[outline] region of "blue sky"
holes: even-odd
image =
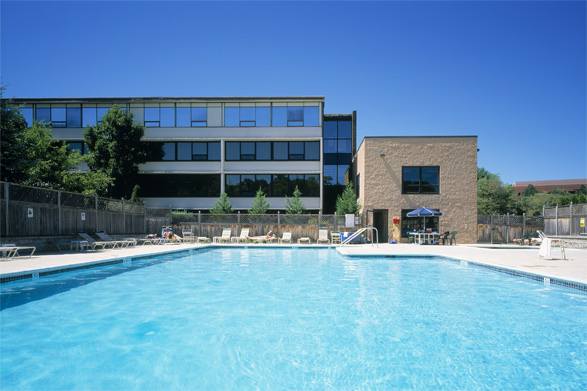
[[[587,178],[586,47],[586,1],[486,1],[268,2],[210,2],[98,1],[35,2],[1,1],[1,74],[7,97],[243,96],[326,96],[325,113],[358,113],[358,143],[365,136],[395,136],[478,135],[478,166],[500,175],[504,182]]]

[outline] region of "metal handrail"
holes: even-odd
[[[356,238],[364,232],[368,230],[371,231],[375,230],[376,243],[378,248],[379,241],[378,243],[378,230],[374,227],[363,227],[357,231],[347,238],[342,241],[341,240],[341,245],[343,245],[347,244],[351,241]],[[372,240],[371,244],[372,246],[374,242]]]

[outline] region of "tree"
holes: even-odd
[[[265,214],[269,208],[271,206],[270,205],[268,201],[266,201],[264,192],[263,192],[260,187],[259,189],[256,193],[255,199],[254,199],[252,207],[248,210],[249,214]]]
[[[587,190],[586,186],[582,184],[576,192],[577,195],[587,195]]]
[[[351,181],[346,186],[342,194],[337,197],[336,204],[336,212],[338,215],[351,214],[355,215],[359,213],[361,208],[357,201],[355,192]]]
[[[286,214],[302,214],[306,211],[305,205],[301,200],[301,192],[297,185],[293,193],[293,198],[288,198],[290,197],[285,196],[286,200]]]
[[[498,174],[493,174],[482,168],[478,168],[478,179],[477,198],[478,214],[506,214],[515,211],[514,192],[512,185],[504,185]]]
[[[138,164],[147,162],[149,155],[150,147],[140,141],[144,134],[144,125],[134,123],[133,113],[127,113],[114,104],[96,126],[89,126],[84,130],[84,135],[89,151],[88,165],[91,170],[103,173],[114,180],[107,190],[106,195],[115,198],[130,197],[133,189],[137,182],[138,172]]]
[[[28,155],[26,146],[22,138],[24,133],[27,128],[27,124],[23,116],[18,109],[12,103],[9,99],[2,99],[5,91],[5,86],[0,84],[0,101],[1,105],[0,112],[0,137],[2,157],[0,161],[0,180],[11,182],[20,183],[26,179],[28,170],[32,164]]]
[[[229,214],[234,212],[234,209],[230,203],[228,195],[224,192],[222,192],[219,198],[214,206],[210,211],[212,214]]]
[[[537,194],[538,192],[534,185],[530,184],[523,190],[524,191],[520,194],[523,196],[531,196]]]

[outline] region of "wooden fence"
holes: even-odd
[[[141,203],[133,203],[122,200],[116,200],[81,194],[26,186],[4,182],[0,182],[0,200],[1,206],[0,233],[1,237],[17,237],[66,235],[84,232],[104,231],[110,234],[145,234],[145,206]]]
[[[478,243],[513,243],[515,239],[522,239],[524,235],[528,235],[544,229],[544,219],[542,216],[496,215],[478,215]]]
[[[586,232],[587,218],[587,204],[572,204],[568,206],[558,206],[546,208],[543,209],[544,221],[544,231],[546,235],[564,235],[575,236],[587,233]],[[581,226],[581,221],[583,221],[583,226]]]

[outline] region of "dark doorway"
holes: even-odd
[[[379,243],[388,243],[388,210],[373,210],[373,226],[378,230]]]

